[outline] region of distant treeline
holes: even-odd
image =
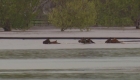
[[[4,30],[5,31],[10,31],[13,29],[19,29],[24,30],[28,29],[33,26],[32,22],[39,24],[42,23],[40,24],[48,23],[57,27],[61,29],[61,31],[63,31],[67,29],[76,28],[80,29],[81,30],[85,30],[83,29],[89,30],[89,27],[94,26],[116,26],[120,27],[129,26],[136,26],[137,30],[139,28],[140,22],[140,1],[138,0],[0,0],[0,28],[1,26]],[[43,20],[42,22],[38,20]]]

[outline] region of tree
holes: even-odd
[[[134,25],[134,23],[140,13],[140,1],[138,0],[96,0],[97,12],[98,13],[97,17],[97,21],[98,25],[107,26],[130,26]]]
[[[1,26],[4,30],[5,31],[11,31],[11,29],[24,29],[22,30],[27,29],[30,27],[29,25],[32,19],[35,17],[36,13],[35,11],[33,14],[33,9],[34,9],[37,4],[38,6],[39,0],[0,0],[0,28]]]
[[[93,0],[92,1],[86,0],[54,0],[53,2],[55,3],[55,7],[52,10],[48,15],[48,16],[50,23],[59,28],[61,28],[61,31],[63,31],[69,28],[71,29],[72,28],[79,28],[80,30],[85,29],[87,29],[88,30],[90,26],[93,26],[94,25],[96,21],[95,22],[96,16],[96,12],[95,5]]]

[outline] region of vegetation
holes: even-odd
[[[12,27],[14,29],[22,29],[24,30],[29,28],[29,24],[32,19],[34,18],[35,14],[34,12],[33,14],[33,10],[38,3],[39,0],[0,0],[0,28],[1,26],[4,30],[5,31],[11,31]]]
[[[41,16],[39,15],[45,14],[48,16],[44,17],[43,15],[43,20],[45,17],[45,20],[48,19],[52,25],[53,25],[61,29],[61,31],[63,31],[67,29],[76,28],[82,30],[84,29],[89,30],[89,27],[94,25],[103,26],[117,26],[121,27],[126,26],[136,26],[136,28],[139,28],[140,22],[140,1],[138,0],[0,0],[0,28],[1,26],[4,30],[5,31],[11,31],[11,29],[18,29],[25,30],[31,27],[30,23],[31,23],[32,20],[36,18],[36,16]]]
[[[96,24],[98,26],[117,26],[121,27],[126,26],[133,26],[137,24],[139,24],[140,26],[140,1],[138,0],[84,0],[86,1],[79,0],[73,1],[75,0],[50,0],[55,3],[56,6],[54,7],[51,13],[49,13],[49,19],[51,22],[51,23],[60,28],[61,28],[61,31],[64,31],[65,29],[72,28],[76,28],[74,27],[81,29],[88,29],[89,26],[92,26]],[[87,11],[84,9],[81,8],[89,3],[93,5],[89,7],[87,6],[85,6],[89,8]],[[88,2],[86,3],[80,4],[82,3],[80,2]],[[89,17],[88,20],[85,18]],[[86,21],[90,23],[85,23]],[[77,18],[80,17],[79,19]],[[79,5],[79,9],[78,7]],[[96,21],[95,19],[96,17]],[[74,4],[75,3],[77,4]],[[87,15],[89,16],[86,16]]]
[[[105,26],[133,26],[134,24],[134,23],[140,14],[140,1],[138,0],[96,0],[96,6],[98,7],[96,7],[98,15],[97,17],[97,21],[98,25]]]
[[[71,29],[72,28],[79,28],[80,30],[84,29],[88,29],[86,30],[90,29],[87,27],[92,26],[95,24],[96,14],[95,6],[94,1],[84,0],[65,0],[57,1],[59,0],[54,0],[54,2],[56,5],[48,15],[50,23],[51,23],[56,26],[62,29],[60,30],[63,31],[69,28]]]

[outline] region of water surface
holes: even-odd
[[[101,49],[101,48],[94,49],[88,48],[90,49],[29,49],[7,50],[9,49],[0,50],[0,65],[1,63],[0,70],[0,80],[140,80],[140,49],[138,48],[129,49],[127,48],[120,48],[114,49],[116,48],[108,49],[110,48],[104,49],[106,48]]]

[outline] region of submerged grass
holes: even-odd
[[[31,59],[42,58],[40,59],[47,58],[90,58],[105,57],[129,57],[140,56],[140,49],[138,48],[132,49],[126,48],[120,49],[116,48],[118,49],[113,48],[115,49],[106,49],[102,48],[104,49],[35,49],[19,50],[0,50],[0,59]]]
[[[16,73],[12,73],[10,74],[0,74],[0,78],[13,79],[21,79],[19,78],[24,79],[30,78],[34,79],[32,78],[36,79],[35,78],[41,79],[54,78],[60,79],[58,78],[79,78],[83,79],[81,78],[89,79],[89,78],[93,79],[97,79],[99,78],[104,80],[104,79],[106,80],[111,79],[115,80],[114,79],[120,80],[118,79],[125,80],[123,79],[128,80],[136,80],[140,79],[140,73],[21,73],[23,74]]]

